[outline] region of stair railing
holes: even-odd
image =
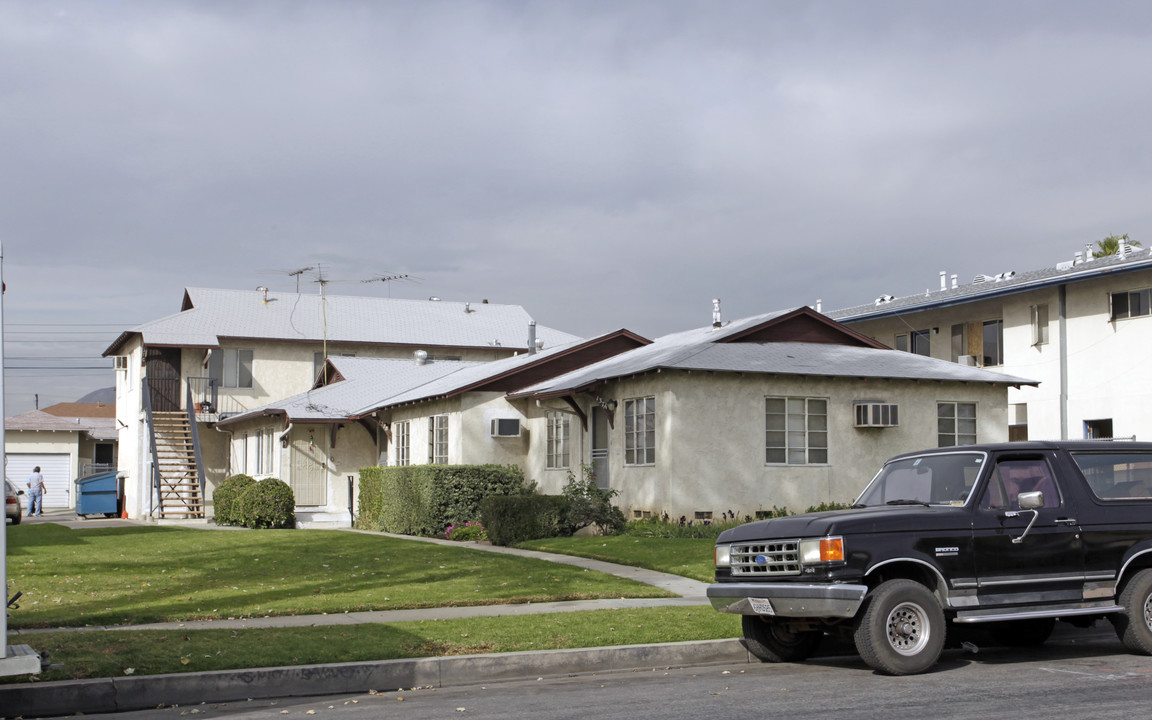
[[[193,448],[200,494],[200,509],[202,517],[207,517],[206,511],[205,476],[201,449],[196,418],[197,414],[194,406],[191,382],[186,387],[186,412],[188,419]]]
[[[161,485],[160,466],[156,443],[151,396],[148,378],[144,377],[142,381],[142,395],[146,418],[152,463],[152,486],[149,496],[149,517],[154,516],[156,504],[160,502],[161,492]]]

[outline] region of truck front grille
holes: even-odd
[[[799,540],[783,540],[752,543],[732,544],[730,552],[731,572],[733,576],[776,576],[799,575],[801,571],[799,548]]]

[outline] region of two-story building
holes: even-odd
[[[397,299],[274,292],[262,288],[252,291],[187,288],[179,312],[124,332],[103,354],[114,359],[116,370],[116,419],[119,429],[119,469],[124,477],[125,508],[130,517],[201,518],[214,484],[236,471],[231,465],[235,435],[218,426],[220,421],[310,389],[331,357],[408,358],[418,353],[431,360],[486,362],[578,340],[572,335],[535,324],[524,308],[515,305]],[[308,494],[306,511],[339,510],[346,505],[339,490],[321,476]],[[260,462],[271,462],[271,434],[251,438],[252,474],[266,474]]]
[[[1011,270],[976,276],[971,283],[961,284],[956,276],[941,272],[938,286],[918,295],[897,298],[885,294],[868,304],[831,312],[829,316],[882,343],[910,353],[1035,379],[1040,383],[1008,390],[1010,440],[1098,438],[1152,439],[1152,383],[1142,371],[1141,361],[1152,356],[1152,250],[1121,243],[1117,254],[1093,259],[1090,247],[1066,260],[1038,270],[1018,272]]]

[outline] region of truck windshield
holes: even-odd
[[[967,502],[986,459],[983,453],[966,452],[933,454],[899,459],[887,463],[859,497],[853,507],[863,507],[881,505],[963,505]]]

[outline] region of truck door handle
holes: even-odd
[[[1076,525],[1076,520],[1073,518],[1058,518],[1053,521],[1057,524],[1072,525]]]

